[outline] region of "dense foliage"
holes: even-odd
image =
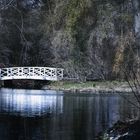
[[[2,63],[6,66],[44,66],[61,67],[65,69],[65,76],[82,80],[88,79],[88,80],[124,78],[124,74],[121,70],[134,68],[136,72],[138,71],[140,54],[139,49],[139,37],[140,24],[137,22],[140,21],[140,4],[138,0],[0,0],[0,63]]]

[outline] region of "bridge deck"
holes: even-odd
[[[63,78],[63,69],[58,68],[44,67],[12,67],[8,68],[0,68],[0,80],[5,80],[22,79],[26,79],[43,80],[49,80],[53,81],[62,80]]]

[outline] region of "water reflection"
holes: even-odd
[[[63,94],[62,92],[48,91],[24,90],[14,90],[4,89],[0,91],[0,139],[5,140],[66,140],[94,140],[95,136],[99,132],[109,127],[118,120],[124,120],[128,118],[133,118],[139,115],[138,109],[135,108],[120,96],[116,94],[117,95],[105,94],[99,95],[83,94],[79,95],[67,94]],[[126,95],[129,99],[133,100],[132,96]]]
[[[58,96],[56,91],[50,91],[32,90],[21,90],[3,89],[5,90],[1,90],[0,99],[1,100],[0,105],[0,113],[3,114],[9,113],[13,115],[19,115],[29,117],[36,116],[40,116],[47,113],[57,112],[58,113],[62,113],[63,109],[63,97],[61,93],[59,93],[59,96]],[[47,94],[48,93],[50,94]]]

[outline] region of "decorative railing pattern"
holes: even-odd
[[[59,68],[43,67],[12,67],[8,68],[0,68],[0,80],[4,80],[21,79],[26,79],[43,80],[49,80],[53,81],[62,80],[63,78],[63,69]]]

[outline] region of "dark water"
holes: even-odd
[[[102,131],[109,127],[118,120],[123,120],[133,118],[138,116],[138,110],[131,105],[122,97],[117,94],[113,95],[109,94],[101,95],[82,94],[78,95],[71,94],[67,94],[60,92],[51,91],[31,90],[21,90],[1,89],[0,92],[0,140],[94,140],[94,139],[98,132]],[[130,100],[134,100],[132,96],[125,94]]]

